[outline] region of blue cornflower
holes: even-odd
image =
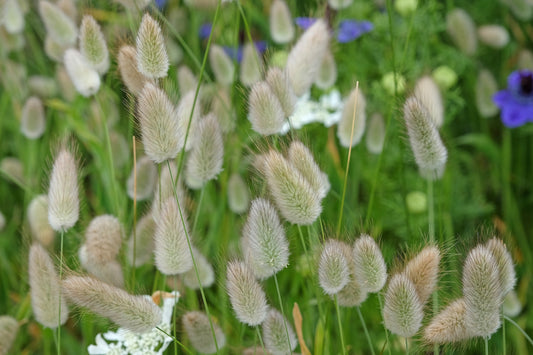
[[[501,119],[505,126],[512,128],[520,126],[528,122],[533,122],[533,72],[529,70],[519,70],[511,73],[508,78],[508,85],[507,89],[497,92],[493,97],[493,101],[501,110]]]
[[[199,37],[202,39],[206,39],[210,36],[212,29],[212,24],[210,23],[205,23],[201,25],[199,29]]]
[[[342,20],[339,24],[336,34],[337,41],[340,43],[345,43],[350,42],[357,39],[362,35],[373,30],[373,24],[368,21],[346,20]],[[305,30],[312,26],[317,19],[309,17],[296,17],[295,20],[296,25]]]
[[[158,8],[161,9],[166,5],[167,1],[168,0],[155,0],[155,3]]]

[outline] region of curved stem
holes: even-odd
[[[504,315],[503,318],[516,327],[522,334],[525,338],[530,344],[532,347],[533,345],[533,339],[515,322],[510,318],[508,316]]]
[[[359,306],[356,307],[356,308],[365,333],[372,355],[376,355],[375,354],[370,336],[365,322]]]

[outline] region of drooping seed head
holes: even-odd
[[[413,95],[417,98],[420,103],[425,106],[433,122],[437,129],[441,127],[444,121],[444,107],[440,90],[435,81],[429,76],[424,76],[418,80],[415,86]]]
[[[88,253],[86,245],[82,245],[78,252],[78,256],[81,266],[92,276],[99,280],[116,287],[120,288],[124,288],[124,278],[122,268],[120,264],[116,260],[112,260],[105,263],[94,263],[94,257]]]
[[[236,314],[237,319],[241,322],[252,326],[256,326],[262,323],[266,318],[268,307],[265,294],[259,283],[255,279],[253,273],[245,263],[240,261],[232,261],[228,263],[226,283],[227,291],[233,308]]]
[[[316,190],[320,199],[324,198],[329,191],[331,186],[327,174],[321,171],[310,150],[300,141],[293,141],[290,145],[287,154],[288,161],[301,173],[311,186],[312,188]]]
[[[290,52],[287,61],[286,69],[289,77],[290,83],[296,95],[301,96],[308,91],[312,84],[316,79],[320,68],[328,49],[330,37],[326,22],[322,19],[318,19],[309,29],[307,29]]]
[[[431,344],[440,344],[451,343],[466,340],[472,336],[465,322],[466,304],[464,299],[460,298],[451,303],[433,318],[428,326],[424,329],[424,340]]]
[[[73,226],[77,221],[79,217],[78,177],[76,160],[71,152],[64,148],[58,153],[54,161],[50,179],[48,194],[48,220],[51,227],[56,231],[65,231]]]
[[[247,43],[243,49],[242,59],[240,65],[240,79],[242,83],[246,86],[250,87],[261,79],[263,67],[262,60],[259,56],[259,54],[254,44]]]
[[[243,229],[242,236],[245,241],[243,244],[243,252],[246,262],[251,268],[256,277],[261,279],[265,279],[277,273],[288,265],[289,249],[289,244],[286,238],[284,229],[280,221],[277,213],[273,205],[268,201],[262,198],[258,198],[252,201],[249,213]]]
[[[439,269],[439,265],[441,257],[439,249],[434,246],[428,246],[423,249],[413,258],[406,264],[404,271],[405,276],[409,278],[415,287],[417,293],[421,304],[424,305],[434,291],[437,285]]]
[[[252,125],[253,130],[263,135],[270,135],[279,133],[285,122],[285,114],[280,102],[269,85],[265,82],[258,82],[251,88],[249,99],[249,111],[248,118]]]
[[[293,114],[297,99],[297,98],[290,84],[289,79],[287,73],[279,68],[275,67],[271,67],[267,72],[265,80],[268,84],[274,94],[278,98],[286,118]]]
[[[361,282],[361,286],[371,292],[379,292],[383,287],[387,279],[387,271],[385,262],[382,253],[377,244],[371,236],[364,234],[354,242],[353,255],[355,266],[355,271],[357,278]]]
[[[320,285],[326,294],[331,295],[335,295],[347,285],[350,279],[349,260],[347,260],[345,253],[343,250],[344,246],[342,242],[332,239],[327,241],[323,248],[319,262],[318,271],[319,281]]]
[[[119,252],[122,243],[123,235],[122,227],[118,219],[111,215],[101,215],[92,219],[85,232],[85,241],[84,245],[86,248],[88,264],[104,264],[109,262],[115,260]]]
[[[107,284],[94,278],[87,276],[69,276],[62,283],[64,293],[70,301],[81,307],[87,308],[100,316],[108,318],[120,326],[133,332],[140,333],[148,332],[160,324],[162,317],[161,310],[156,304],[142,296],[134,296],[119,288]]]
[[[179,89],[181,94],[184,95],[190,91],[195,91],[198,83],[198,80],[190,68],[185,65],[181,65],[177,71],[177,77]]]
[[[386,133],[386,129],[382,114],[376,113],[371,116],[370,121],[368,125],[366,137],[366,146],[368,151],[373,154],[379,154],[382,152],[385,140]]]
[[[128,259],[129,264],[135,267],[138,267],[150,261],[152,257],[154,248],[154,243],[153,239],[155,231],[155,222],[151,214],[149,213],[141,218],[136,224],[135,233],[131,234],[127,244],[127,250],[126,254]],[[135,248],[134,245],[134,236],[135,238]]]
[[[200,284],[203,289],[209,287],[215,282],[215,276],[213,268],[205,256],[201,253],[193,246],[193,254],[196,264],[198,272],[198,278],[196,272],[193,268],[183,274],[183,281],[186,286],[190,288],[195,290],[200,289]]]
[[[118,67],[122,80],[130,92],[135,95],[139,95],[147,81],[152,81],[139,72],[138,68],[137,59],[137,53],[135,47],[128,45],[124,45],[120,47],[117,58],[118,63]]]
[[[482,69],[479,73],[477,78],[475,91],[476,97],[476,106],[479,112],[482,117],[489,117],[493,116],[497,114],[499,110],[497,106],[493,102],[492,98],[498,90],[498,85],[492,73],[488,70]]]
[[[138,71],[148,78],[155,79],[166,77],[169,66],[168,58],[165,47],[163,35],[159,25],[147,12],[143,17],[138,31],[136,40],[137,60],[137,67]]]
[[[209,61],[217,82],[222,85],[227,86],[231,85],[233,82],[235,68],[233,63],[229,56],[226,53],[221,46],[215,44],[211,46],[209,52]]]
[[[203,354],[214,354],[217,350],[217,345],[219,350],[224,347],[226,340],[225,336],[220,326],[216,322],[212,321],[216,340],[216,345],[215,343],[208,316],[204,312],[196,311],[189,311],[183,315],[182,320],[183,326],[191,344],[195,350]]]
[[[191,150],[198,135],[198,128],[200,120],[200,98],[198,98],[195,104],[195,91],[188,91],[181,99],[177,108],[177,119],[182,137],[181,140],[181,147],[183,147],[183,143],[185,140],[185,135],[190,121],[189,134],[185,146],[185,150],[187,151]]]
[[[24,29],[25,22],[24,19],[24,14],[17,0],[3,0],[0,4],[0,10],[3,12],[0,15],[0,22],[8,33],[13,35],[21,33]]]
[[[272,2],[270,9],[270,14],[269,18],[270,22],[270,33],[272,38],[274,42],[280,44],[284,44],[289,42],[293,40],[295,35],[295,29],[292,17],[289,8],[284,0],[276,0]]]
[[[46,127],[45,118],[44,107],[41,100],[38,97],[32,96],[25,103],[22,110],[20,131],[28,138],[31,139],[36,139],[40,137],[44,132]]]
[[[48,196],[43,194],[44,195],[38,195],[32,199],[27,210],[27,216],[32,236],[44,246],[47,247],[54,241],[55,233],[48,221]]]
[[[335,84],[337,77],[337,69],[335,60],[330,50],[328,50],[320,66],[315,82],[314,82],[317,87],[323,90],[326,90],[330,88]]]
[[[131,173],[127,181],[127,192],[129,197],[138,201],[146,200],[151,196],[154,190],[157,179],[157,170],[152,160],[147,156],[143,156],[137,161],[135,169]]]
[[[497,331],[501,324],[500,315],[500,308],[503,301],[501,297],[502,293],[502,287],[500,281],[498,262],[489,249],[483,245],[479,245],[470,251],[465,261],[463,272],[463,293],[466,305],[465,322],[467,327],[473,336],[490,337],[493,333]]]
[[[477,49],[477,38],[475,25],[471,17],[464,9],[456,8],[449,12],[446,17],[446,28],[448,33],[458,48],[467,55],[473,55]]]
[[[485,25],[481,26],[477,29],[477,33],[480,41],[489,46],[496,49],[500,49],[506,46],[509,42],[509,34],[507,30],[503,26],[497,25]]]
[[[68,308],[65,299],[60,291],[60,281],[58,277],[52,260],[43,247],[36,243],[31,246],[29,254],[29,279],[32,307],[35,318],[42,325],[53,329],[57,328],[60,324],[64,324],[68,318]],[[61,316],[59,310],[59,309],[61,309]]]
[[[415,287],[409,278],[402,273],[393,276],[389,283],[385,298],[383,313],[384,325],[393,333],[405,337],[411,337],[416,334],[422,324],[423,314],[423,306],[418,297]]]
[[[516,284],[516,271],[515,273],[512,257],[506,246],[501,239],[495,238],[491,238],[485,245],[488,250],[492,253],[496,261],[498,268],[502,294],[501,295],[502,299],[511,291],[513,290]]]
[[[337,135],[342,146],[348,148],[348,147],[357,145],[360,141],[365,131],[366,119],[366,100],[360,88],[354,88],[351,92],[348,98],[345,100],[341,118],[338,124]],[[352,125],[353,127],[353,138],[352,135]]]
[[[250,193],[248,187],[240,175],[234,172],[230,177],[228,184],[228,204],[231,211],[238,214],[241,214],[247,211],[250,200]]]
[[[47,1],[40,0],[39,3],[39,11],[41,18],[43,21],[47,32],[59,45],[72,46],[76,43],[77,37],[77,28],[72,19],[68,16],[56,5]]]
[[[284,355],[295,349],[298,344],[298,341],[291,325],[283,315],[278,311],[276,309],[270,308],[268,312],[265,320],[262,325],[263,337],[265,348],[273,355]],[[289,337],[287,339],[287,332]]]
[[[64,61],[65,67],[70,78],[76,89],[82,96],[87,97],[94,95],[99,90],[101,82],[99,75],[92,67],[81,53],[75,49],[66,49],[64,56]]]
[[[17,335],[19,329],[19,325],[15,318],[7,315],[2,315],[0,318],[0,355],[7,355]]]
[[[106,42],[100,27],[93,17],[90,15],[85,15],[82,20],[80,27],[79,43],[80,51],[94,69],[100,74],[104,74],[108,71],[110,63],[109,58],[109,54]]]
[[[431,115],[424,105],[415,97],[411,97],[406,100],[404,107],[404,117],[406,124],[412,150],[421,175],[425,178],[434,180],[440,178],[443,174],[447,158],[447,151],[440,137]]]

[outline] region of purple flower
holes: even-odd
[[[227,55],[233,60],[235,60],[240,63],[242,59],[243,53],[243,46],[241,45],[237,48],[233,46],[223,46],[223,48]],[[265,41],[255,41],[254,44],[257,50],[260,54],[264,53],[267,47],[267,45]]]
[[[350,42],[358,38],[362,35],[373,30],[373,24],[368,21],[346,20],[342,20],[339,24],[336,34],[337,41],[340,43],[345,43]],[[312,26],[317,19],[309,17],[296,17],[295,20],[296,25],[305,30]]]
[[[168,0],[155,0],[155,3],[158,8],[161,9],[166,5],[167,1]]]
[[[210,23],[205,23],[201,25],[199,29],[199,37],[202,39],[206,39],[210,36],[212,29],[212,24]]]
[[[504,125],[510,128],[514,128],[522,125],[529,121],[533,123],[533,72],[529,70],[519,70],[511,73],[508,78],[508,89],[497,92],[493,97],[493,101],[501,110],[501,118]]]
[[[312,26],[317,19],[316,18],[308,17],[296,17],[295,20],[296,25],[304,30],[308,30],[307,29]]]

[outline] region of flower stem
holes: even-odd
[[[533,339],[515,322],[510,318],[508,316],[504,315],[503,318],[513,325],[521,332],[525,339],[529,342],[532,347],[533,345]]]
[[[503,319],[502,324],[502,354],[505,355],[506,355],[506,334],[505,319]],[[502,314],[502,318],[504,316],[503,313],[503,308],[501,310]]]
[[[485,353],[485,355],[489,355],[488,339],[488,337],[484,337]]]
[[[59,295],[58,300],[59,304],[58,311],[58,318],[57,339],[57,355],[61,355],[61,313],[62,309],[61,294],[61,286],[59,289]],[[64,232],[65,231],[61,230],[60,237],[60,254],[59,277],[59,281],[60,283],[62,278],[63,262],[63,254],[64,236]]]
[[[405,347],[406,355],[409,355],[409,344],[407,336],[405,339]],[[439,353],[434,353],[437,354]]]
[[[376,355],[375,354],[372,343],[371,338],[369,334],[368,330],[359,306],[357,306],[356,309],[364,330],[372,355]]]
[[[262,349],[264,354],[268,353],[267,352],[264,345],[261,333],[259,329],[259,328],[258,324],[255,328],[256,328],[257,335],[259,339]]]
[[[427,179],[427,189],[428,211],[429,240],[431,244],[435,244],[435,227],[434,204],[434,198],[433,179]],[[437,315],[438,311],[438,289],[435,289],[432,295],[433,311],[433,316]],[[434,354],[439,354],[439,345],[434,343]]]
[[[387,328],[385,326],[384,322],[382,322],[384,330],[385,330],[386,342],[386,343],[388,350],[389,355],[392,355],[391,350],[389,336],[389,332]],[[380,313],[383,318],[383,304],[380,293],[377,294],[380,309]]]
[[[342,350],[342,354],[345,355],[346,353],[346,349],[344,340],[343,329],[341,319],[341,315],[338,303],[337,295],[335,293],[334,298],[334,300],[336,309],[338,324],[340,335],[341,344]]]
[[[192,235],[195,235],[195,233],[199,217],[201,209],[204,196],[205,189],[205,185],[204,185],[201,190],[198,205],[196,210],[196,214],[194,219],[193,226],[191,232]]]
[[[277,278],[277,274],[274,274],[274,279],[278,298],[280,309],[283,316],[284,325],[289,349],[289,353],[293,352],[292,351],[292,347],[290,342],[290,338],[287,325],[284,309],[283,305],[279,286]]]
[[[158,330],[167,336],[171,338],[172,338],[173,342],[179,345],[189,354],[195,354],[192,352],[183,344],[174,336],[166,332],[162,329],[160,327],[156,327],[157,331]]]

